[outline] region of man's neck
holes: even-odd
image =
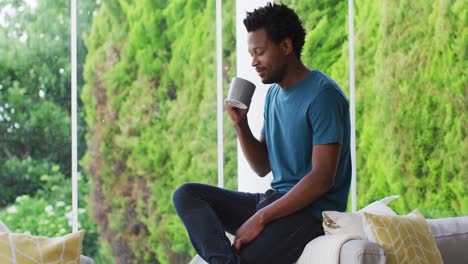
[[[286,89],[293,86],[294,85],[301,81],[309,74],[311,70],[305,66],[302,62],[298,61],[297,62],[297,63],[290,64],[290,66],[287,71],[283,79],[280,83],[278,83],[281,87]]]

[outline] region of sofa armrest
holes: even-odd
[[[387,254],[383,248],[377,244],[372,242],[368,240],[349,240],[341,246],[340,257],[340,264],[385,264],[387,261]]]
[[[427,222],[432,232],[443,260],[445,264],[460,264],[465,263],[468,258],[468,252],[467,248],[468,242],[468,215],[463,217],[455,217],[435,219],[428,219]]]

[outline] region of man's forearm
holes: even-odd
[[[269,161],[266,145],[254,137],[252,133],[248,124],[247,119],[246,121],[233,126],[235,127],[241,146],[243,153],[252,169],[261,177],[265,176],[271,171]]]
[[[318,171],[312,171],[307,175],[292,189],[280,199],[259,211],[262,215],[263,220],[265,224],[280,218],[291,214],[307,206],[329,190],[333,185],[332,177],[327,176],[323,177]]]
[[[301,209],[310,204],[327,192],[333,187],[336,173],[341,146],[338,144],[330,144],[326,145],[318,145],[314,146],[312,158],[313,170],[306,175],[285,195],[268,206],[258,212],[265,223],[273,221],[277,219],[291,214]]]

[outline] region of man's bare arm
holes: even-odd
[[[243,153],[252,169],[261,177],[263,177],[271,171],[266,144],[265,135],[261,135],[260,140],[254,137],[248,124],[247,115],[248,109],[241,109],[234,107],[228,103],[226,103],[226,107],[232,121],[240,142]]]
[[[338,144],[326,144],[322,145],[313,145],[313,155],[312,159],[313,169],[284,196],[257,213],[261,214],[261,218],[267,223],[277,219],[291,214],[301,209],[310,204],[332,188],[334,184],[334,180],[338,164],[341,146]]]
[[[261,177],[263,177],[271,171],[267,149],[265,135],[261,135],[259,140],[256,140],[247,124],[245,128],[235,127],[241,146],[243,153],[252,169]]]
[[[292,214],[310,204],[332,188],[339,158],[340,148],[340,144],[327,144],[323,145],[313,145],[313,155],[312,159],[313,165],[313,170],[309,173],[286,194],[271,204],[263,208],[251,217],[237,230],[233,246],[236,250],[240,250],[243,245],[249,243],[257,237],[267,224],[279,218]]]

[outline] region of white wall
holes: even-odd
[[[251,12],[256,8],[262,6],[271,1],[263,0],[236,0],[236,36],[237,42],[236,46],[237,50],[237,75],[248,80],[256,84],[256,90],[252,100],[248,116],[250,127],[254,135],[259,138],[263,123],[263,110],[266,93],[269,85],[264,85],[261,81],[255,70],[251,65],[251,58],[247,46],[247,32],[243,24],[244,19],[247,11]],[[270,188],[272,177],[271,173],[263,178],[256,175],[250,167],[243,154],[238,141],[238,187],[239,191],[252,192],[262,192]]]

